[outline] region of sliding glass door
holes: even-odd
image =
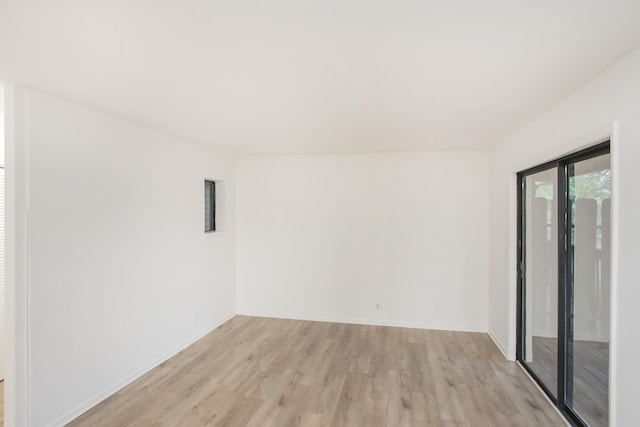
[[[556,166],[529,174],[524,179],[524,209],[526,221],[523,230],[526,236],[524,240],[526,247],[524,251],[524,263],[527,268],[523,270],[527,286],[524,328],[527,333],[523,348],[523,360],[536,375],[548,393],[555,397],[557,391],[558,329],[558,307],[557,303],[558,285],[557,183],[558,172]]]
[[[611,187],[610,154],[606,154],[568,164],[568,180],[570,240],[568,256],[568,291],[570,297],[569,312],[567,376],[567,404],[590,426],[608,426],[608,382],[609,360],[610,283]]]
[[[518,359],[560,409],[574,424],[593,427],[608,426],[608,399],[610,291],[611,178],[609,144],[605,143],[592,148],[522,172],[518,176],[519,185],[518,204]]]

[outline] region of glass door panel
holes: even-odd
[[[610,154],[607,154],[574,163],[568,164],[570,242],[568,262],[569,266],[569,300],[567,371],[566,403],[591,427],[608,426],[608,397],[610,294],[610,246],[611,224],[610,216],[611,186]]]
[[[609,411],[609,364],[611,244],[611,170],[609,141],[522,172],[518,173],[518,336],[517,359],[556,404],[561,413],[574,425],[584,427],[608,427]]]
[[[524,185],[523,230],[525,234],[524,261],[524,293],[525,303],[523,325],[525,340],[523,348],[523,359],[551,394],[555,396],[557,391],[558,353],[558,325],[557,321],[558,309],[557,303],[558,291],[558,263],[557,198],[556,196],[558,171],[556,167],[526,176]]]

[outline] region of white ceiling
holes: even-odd
[[[0,4],[0,79],[35,87],[99,108],[172,134],[239,154],[323,153],[485,148],[497,143],[565,97],[640,44],[640,1],[636,0],[271,0],[43,0],[39,1],[3,0]]]

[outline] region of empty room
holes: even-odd
[[[640,3],[636,0],[554,1],[394,1],[192,0],[140,1],[4,0],[0,2],[0,197],[0,374],[1,419],[7,427],[112,426],[590,426],[638,427],[640,287],[635,266],[640,258]]]

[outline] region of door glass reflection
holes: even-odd
[[[604,155],[569,165],[569,187],[571,236],[570,255],[570,288],[573,295],[570,320],[567,377],[567,403],[592,427],[608,425],[608,394],[610,298],[611,184],[610,155]]]
[[[554,168],[526,176],[524,205],[525,259],[525,301],[524,308],[525,314],[524,325],[525,339],[523,356],[526,363],[547,388],[549,392],[555,396],[557,392],[557,370],[558,326],[557,322],[558,270],[557,215],[557,199],[556,195],[558,170]]]

